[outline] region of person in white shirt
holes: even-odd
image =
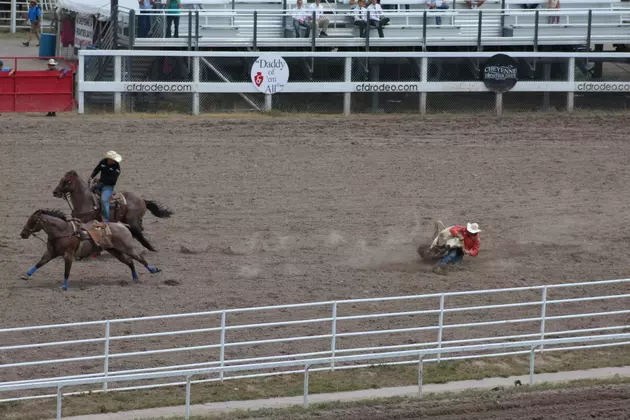
[[[383,31],[383,27],[389,23],[390,19],[384,16],[382,6],[375,0],[371,0],[370,6],[368,6],[367,10],[369,13],[370,26],[374,26],[378,31],[380,39],[384,37]]]
[[[310,26],[308,22],[308,17],[309,13],[307,9],[303,7],[303,0],[297,0],[297,8],[293,10],[292,14],[293,20],[293,24],[296,38],[300,38],[300,29],[305,27],[305,37],[308,38],[310,33]]]
[[[446,1],[444,0],[426,0],[426,4],[429,9],[439,9],[444,10],[449,9],[449,7]],[[441,25],[441,18],[440,16],[436,16],[436,23],[437,25]]]
[[[367,10],[365,7],[365,0],[359,0],[357,4],[352,7],[353,11],[354,25],[358,26],[360,31],[360,36],[361,38],[365,37],[366,30],[367,26]]]
[[[312,22],[314,32],[318,32],[318,27],[321,28],[320,36],[328,36],[327,29],[329,24],[329,20],[324,16],[324,11],[323,7],[320,3],[320,0],[315,0],[315,3],[312,3],[309,7],[309,15],[308,19],[311,20],[313,19],[313,12],[315,12],[315,22]]]

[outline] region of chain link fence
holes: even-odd
[[[497,108],[497,96],[479,85],[485,59],[469,57],[449,58],[427,58],[426,82],[443,82],[451,86],[473,82],[476,87],[470,91],[428,91],[425,95],[418,90],[423,73],[422,59],[417,57],[354,57],[348,62],[345,57],[284,57],[289,69],[289,82],[303,85],[344,86],[338,93],[331,89],[315,92],[291,93],[284,91],[271,95],[252,93],[251,70],[256,57],[250,56],[199,56],[199,72],[196,80],[194,57],[178,56],[124,56],[120,58],[120,79],[116,79],[115,59],[111,56],[85,56],[85,81],[123,81],[126,90],[120,93],[120,111],[125,113],[142,112],[191,114],[194,108],[195,96],[191,88],[195,83],[240,84],[248,87],[240,93],[203,92],[198,94],[198,108],[200,113],[256,112],[272,110],[276,112],[332,114],[351,113],[437,113],[494,113]],[[575,59],[575,67],[569,69],[569,58],[531,58],[518,58],[518,83],[534,82],[538,85],[565,83],[572,77],[585,90],[572,92],[574,109],[624,110],[630,105],[630,59]],[[563,111],[568,110],[570,93],[550,87],[549,91],[527,92],[513,90],[502,94],[502,112]],[[112,112],[116,110],[116,93],[90,92],[85,94],[85,112]],[[136,84],[144,86],[152,83],[161,84],[160,91],[135,90]],[[610,82],[603,92],[596,82]]]

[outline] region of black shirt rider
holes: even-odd
[[[100,180],[101,183],[106,186],[110,186],[114,187],[120,174],[120,167],[119,163],[111,159],[102,159],[99,163],[95,168],[91,174],[91,178],[94,178],[99,172],[101,173]]]

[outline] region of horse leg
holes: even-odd
[[[34,273],[40,268],[49,262],[54,258],[51,251],[47,250],[38,262],[26,272],[27,273],[20,278],[23,280],[29,280]]]
[[[65,253],[64,256],[65,265],[64,274],[64,280],[63,284],[61,288],[63,291],[67,291],[68,288],[69,276],[73,261],[74,255],[73,257],[73,253]]]
[[[122,252],[116,249],[107,249],[108,252],[124,264],[128,266],[132,273],[132,278],[134,282],[138,282],[139,280],[135,267],[133,262],[129,256]]]
[[[150,273],[153,274],[160,272],[161,270],[158,268],[148,264],[148,262],[142,256],[135,252],[135,251],[131,250],[128,254],[129,257],[139,262],[145,266]]]

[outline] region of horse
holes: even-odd
[[[68,220],[63,212],[57,209],[41,209],[36,211],[31,215],[20,233],[21,239],[27,239],[42,230],[47,234],[48,238],[46,242],[47,250],[35,266],[29,269],[22,279],[27,280],[39,269],[52,260],[60,256],[64,258],[65,264],[64,281],[61,289],[66,291],[68,287],[69,276],[73,261],[85,258],[94,252],[104,249],[130,268],[133,282],[139,281],[134,265],[133,259],[144,265],[150,273],[157,273],[161,270],[148,264],[146,260],[133,249],[133,237],[131,231],[123,223],[114,223],[106,224],[95,221],[83,224],[75,219]]]
[[[55,198],[66,198],[70,206],[73,217],[85,222],[102,219],[100,211],[100,201],[88,186],[75,171],[71,170],[64,175],[53,192]],[[143,230],[142,219],[148,209],[153,215],[159,218],[168,218],[174,213],[155,201],[145,199],[131,192],[115,193],[110,201],[110,206],[114,205],[110,217],[111,221],[130,225],[132,229]]]

